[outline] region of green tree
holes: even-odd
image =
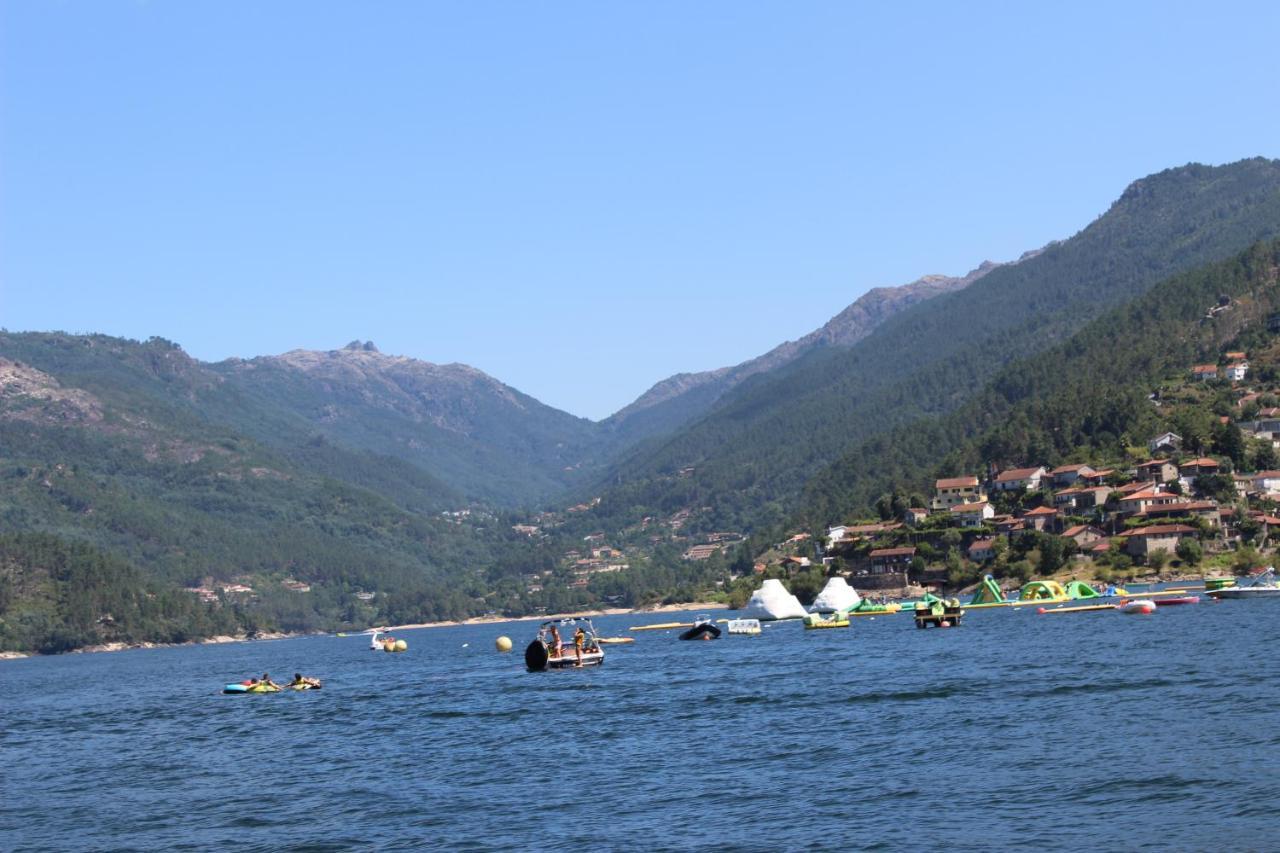
[[[1203,550],[1201,544],[1194,538],[1188,537],[1181,540],[1178,544],[1176,550],[1177,556],[1186,564],[1190,566],[1195,566],[1199,564],[1203,557]]]

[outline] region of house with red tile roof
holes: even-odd
[[[994,508],[985,500],[951,507],[949,511],[952,517],[961,527],[980,527],[988,520],[992,519],[995,515]]]
[[[1134,529],[1120,535],[1125,539],[1125,551],[1135,558],[1145,559],[1155,552],[1174,553],[1179,542],[1185,538],[1194,538],[1196,534],[1195,528],[1179,524],[1158,525]]]
[[[1063,531],[1062,536],[1076,542],[1078,546],[1084,548],[1100,540],[1106,540],[1106,534],[1101,530],[1091,525],[1075,525]]]
[[[967,553],[969,560],[980,563],[989,561],[995,558],[994,543],[994,538],[977,538],[967,547]]]
[[[871,572],[878,574],[890,572],[906,572],[917,552],[914,547],[898,547],[894,548],[877,549],[870,552]]]
[[[1055,486],[1061,487],[1070,486],[1078,480],[1085,478],[1096,473],[1095,469],[1086,464],[1070,464],[1057,467],[1048,472]]]
[[[1155,459],[1137,465],[1135,469],[1138,479],[1159,482],[1171,482],[1178,478],[1178,468],[1168,459]]]
[[[1219,371],[1218,366],[1214,364],[1192,366],[1191,373],[1194,378],[1201,381],[1205,381],[1217,379]]]
[[[987,497],[982,490],[977,477],[971,476],[938,479],[935,484],[935,494],[932,504],[934,509],[944,510],[961,504],[984,501]]]
[[[1041,480],[1047,473],[1043,465],[1031,468],[1008,469],[997,475],[992,484],[994,490],[1003,492],[1035,490],[1040,488]]]
[[[1058,510],[1048,507],[1040,506],[1023,513],[1021,517],[1026,529],[1044,531],[1053,527],[1059,515]]]

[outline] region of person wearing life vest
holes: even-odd
[[[272,681],[268,673],[264,673],[262,677],[258,682],[259,685],[265,685],[271,688],[280,689],[281,686]]]
[[[299,673],[295,673],[293,679],[288,686],[292,688],[307,687],[315,688],[320,687],[321,683],[318,679],[303,676]]]

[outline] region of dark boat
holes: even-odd
[[[580,617],[546,621],[541,625],[537,636],[527,647],[525,653],[526,668],[530,671],[543,671],[603,665],[604,651],[600,644],[594,627],[589,619]],[[574,641],[574,635],[580,627],[585,635],[580,653]],[[560,637],[559,641],[554,640],[556,635]]]
[[[713,640],[719,638],[721,634],[721,629],[715,625],[712,619],[706,616],[697,618],[692,626],[679,635],[679,640]]]

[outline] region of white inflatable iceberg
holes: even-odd
[[[803,618],[806,614],[805,609],[796,597],[787,591],[779,579],[766,579],[758,590],[756,590],[741,612],[741,618],[754,618],[764,620],[772,620],[792,618]]]
[[[857,607],[861,601],[860,595],[852,588],[848,584],[844,577],[831,577],[809,609],[815,613],[838,612],[845,613]]]

